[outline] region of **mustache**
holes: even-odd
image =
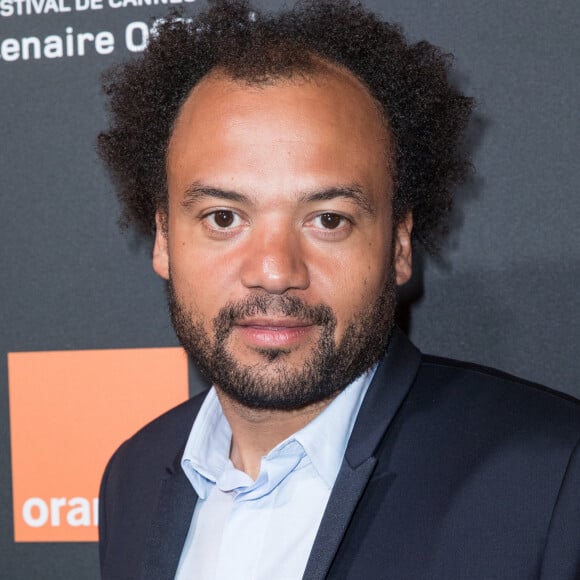
[[[227,303],[218,313],[213,322],[217,336],[225,336],[238,321],[259,315],[266,316],[285,316],[300,320],[310,325],[327,326],[335,327],[336,323],[336,318],[331,308],[327,305],[323,304],[309,305],[298,297],[281,295],[264,295],[250,296],[240,301]]]

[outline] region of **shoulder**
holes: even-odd
[[[470,514],[479,513],[484,522],[490,513],[509,530],[518,522],[521,526],[545,531],[564,485],[577,490],[580,483],[580,402],[574,398],[495,370],[471,364],[422,355],[413,383],[385,435],[379,453],[379,462],[398,477],[401,497],[405,497],[409,489],[427,502],[438,494],[435,504],[441,506],[456,501],[456,511],[461,521],[468,521]],[[417,482],[429,482],[427,498]]]
[[[580,413],[580,401],[572,396],[526,380],[496,369],[472,363],[423,354],[417,379],[424,380],[452,389],[457,389],[471,395],[478,393],[489,396],[500,396],[505,399],[518,399],[523,402],[539,403]]]
[[[99,528],[101,565],[104,577],[137,577],[139,573],[135,568],[145,557],[146,536],[150,528],[159,499],[160,487],[169,474],[179,469],[179,461],[189,433],[206,393],[206,391],[165,413],[145,426],[120,446],[109,461],[102,478],[99,497]]]
[[[159,483],[170,473],[178,470],[181,455],[196,416],[207,392],[204,392],[161,415],[141,429],[118,448],[109,461],[102,478],[100,490],[100,530],[101,538],[106,537],[105,528],[122,529],[125,524],[118,524],[124,521],[143,521],[138,527],[146,526],[144,522],[156,503]]]
[[[132,472],[136,477],[144,470],[150,473],[154,470],[163,469],[179,459],[180,454],[186,442],[196,416],[207,393],[205,391],[164,413],[146,425],[121,445],[110,460],[107,471],[121,469],[126,472]]]
[[[483,427],[515,436],[527,433],[536,440],[547,437],[574,445],[580,437],[580,401],[574,397],[522,379],[497,370],[474,364],[431,356],[423,355],[414,386],[414,405],[428,405],[439,410],[447,417],[453,417],[469,431],[471,426]]]

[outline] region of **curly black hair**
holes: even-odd
[[[245,0],[210,0],[208,9],[191,19],[175,11],[158,24],[147,48],[141,56],[113,69],[105,76],[104,89],[110,100],[112,119],[111,128],[98,136],[98,150],[119,184],[119,197],[123,210],[121,221],[124,225],[134,224],[149,236],[155,232],[155,211],[167,207],[165,162],[168,144],[176,117],[192,88],[210,71],[218,69],[234,79],[258,84],[315,72],[321,60],[345,67],[363,82],[384,111],[394,146],[393,156],[396,186],[392,197],[395,222],[412,210],[414,215],[414,237],[429,250],[436,250],[452,203],[454,187],[465,179],[470,167],[461,139],[473,106],[472,99],[461,94],[449,81],[451,57],[427,42],[409,43],[398,26],[382,21],[353,0],[308,0],[297,4],[293,9],[275,14],[259,13]]]

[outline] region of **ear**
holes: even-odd
[[[156,220],[156,230],[154,246],[153,250],[152,263],[154,271],[160,276],[165,279],[169,279],[169,261],[168,250],[167,227],[167,215],[160,210],[157,210],[155,218]]]
[[[412,249],[411,236],[413,225],[413,217],[411,211],[396,225],[394,233],[394,252],[393,261],[396,277],[396,284],[399,285],[405,284],[411,277],[412,273]]]

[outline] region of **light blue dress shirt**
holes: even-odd
[[[231,443],[231,431],[214,389],[210,390],[194,422],[181,462],[182,468],[199,497],[181,556],[176,576],[178,580],[297,580],[302,577],[325,508],[340,467],[352,428],[376,367],[375,366],[341,392],[324,411],[302,429],[279,444],[262,458],[260,472],[255,482],[245,473],[235,468],[229,458]]]

